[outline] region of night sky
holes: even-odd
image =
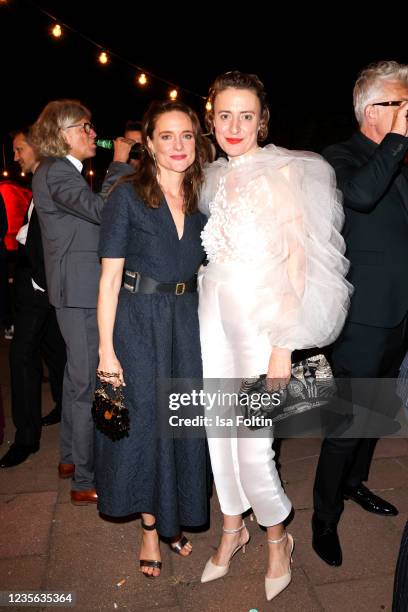
[[[140,66],[166,80],[205,96],[214,77],[225,71],[233,69],[257,73],[267,87],[271,110],[270,141],[281,146],[319,151],[326,145],[348,137],[354,127],[351,93],[358,70],[373,61],[389,58],[408,63],[408,37],[397,33],[398,21],[406,31],[403,15],[395,16],[392,30],[387,29],[380,14],[375,29],[366,23],[365,30],[353,18],[335,28],[330,22],[334,15],[324,14],[328,27],[318,25],[314,16],[303,17],[293,5],[288,6],[288,17],[268,17],[261,4],[244,5],[242,9],[231,3],[189,3],[185,9],[181,3],[168,3],[168,10],[161,9],[150,0],[143,9],[140,3],[119,1],[97,2],[84,0],[58,1],[0,0],[0,28],[2,99],[1,143],[5,142],[8,166],[12,158],[9,130],[32,123],[48,101],[63,97],[78,98],[91,109],[98,136],[108,138],[120,135],[127,118],[140,119],[151,99],[167,97],[169,86],[153,78],[146,89],[135,85],[136,72],[126,61]],[[118,55],[106,67],[97,63],[98,49],[73,32],[66,31],[60,40],[53,39],[48,33],[52,21],[39,10],[36,5]],[[192,105],[201,117],[205,101],[181,91],[180,98]]]

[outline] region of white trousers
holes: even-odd
[[[204,377],[204,392],[230,393],[238,391],[242,377],[256,376],[266,373],[271,350],[270,341],[266,336],[259,335],[249,322],[248,312],[251,307],[250,288],[248,300],[244,294],[243,278],[248,276],[225,264],[210,264],[199,276],[199,315]],[[213,425],[206,428],[214,480],[222,512],[228,515],[239,515],[252,507],[258,522],[265,526],[273,526],[283,521],[290,513],[291,503],[283,490],[274,459],[272,429],[254,431],[234,425],[226,429]],[[216,405],[216,413],[222,417],[233,414],[224,405]]]

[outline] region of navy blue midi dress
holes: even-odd
[[[114,442],[97,431],[95,442],[95,467],[98,508],[103,514],[118,517],[141,512],[151,513],[156,516],[158,533],[166,537],[172,537],[180,533],[180,526],[200,526],[208,521],[207,466],[206,441],[202,438],[170,439],[159,434],[158,413],[158,380],[166,378],[201,378],[202,370],[197,308],[198,304],[198,293],[186,293],[180,296],[166,293],[145,294],[131,293],[122,287],[119,294],[114,333],[114,349],[124,371],[124,400],[129,409],[130,423],[129,437]],[[183,282],[192,278],[205,257],[199,236],[207,218],[199,212],[185,216],[184,233],[180,240],[168,204],[163,200],[158,209],[148,208],[137,194],[131,184],[122,184],[111,193],[105,206],[101,230],[99,255],[103,258],[125,258],[125,269],[132,270],[161,282]]]

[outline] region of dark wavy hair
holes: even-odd
[[[258,140],[263,141],[267,138],[268,132],[268,126],[270,115],[268,106],[267,95],[263,84],[257,75],[253,74],[245,73],[236,70],[230,71],[218,76],[214,81],[210,87],[207,101],[211,105],[209,110],[206,110],[205,121],[207,129],[212,133],[213,129],[214,113],[214,105],[217,95],[228,88],[240,89],[253,91],[256,95],[260,103],[260,123],[258,135]]]
[[[176,101],[153,101],[142,119],[142,152],[139,166],[135,172],[119,180],[118,184],[131,183],[137,193],[149,208],[159,208],[163,195],[157,177],[157,169],[155,161],[148,147],[148,138],[152,139],[155,128],[159,117],[167,112],[178,111],[184,113],[191,119],[195,143],[195,160],[185,173],[182,185],[184,201],[184,212],[188,215],[197,211],[199,194],[203,180],[203,164],[208,158],[207,150],[203,142],[202,131],[198,117],[194,111],[184,103]]]

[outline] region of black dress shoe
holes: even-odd
[[[344,487],[344,499],[350,499],[354,501],[367,511],[380,515],[387,516],[397,516],[398,512],[397,508],[388,502],[373,493],[366,487],[362,483],[357,487],[353,488],[349,487]]]
[[[41,425],[44,426],[48,426],[56,424],[60,422],[61,420],[61,410],[57,407],[53,407],[55,408],[51,410],[49,414],[41,418]]]
[[[337,524],[322,521],[313,514],[312,523],[313,537],[312,544],[313,548],[319,557],[328,564],[332,566],[340,566],[342,563],[342,552],[337,532]]]
[[[0,459],[0,468],[6,468],[13,467],[22,463],[27,459],[29,455],[38,451],[39,447],[38,445],[34,446],[30,446],[20,445],[13,443],[10,447],[6,454]]]

